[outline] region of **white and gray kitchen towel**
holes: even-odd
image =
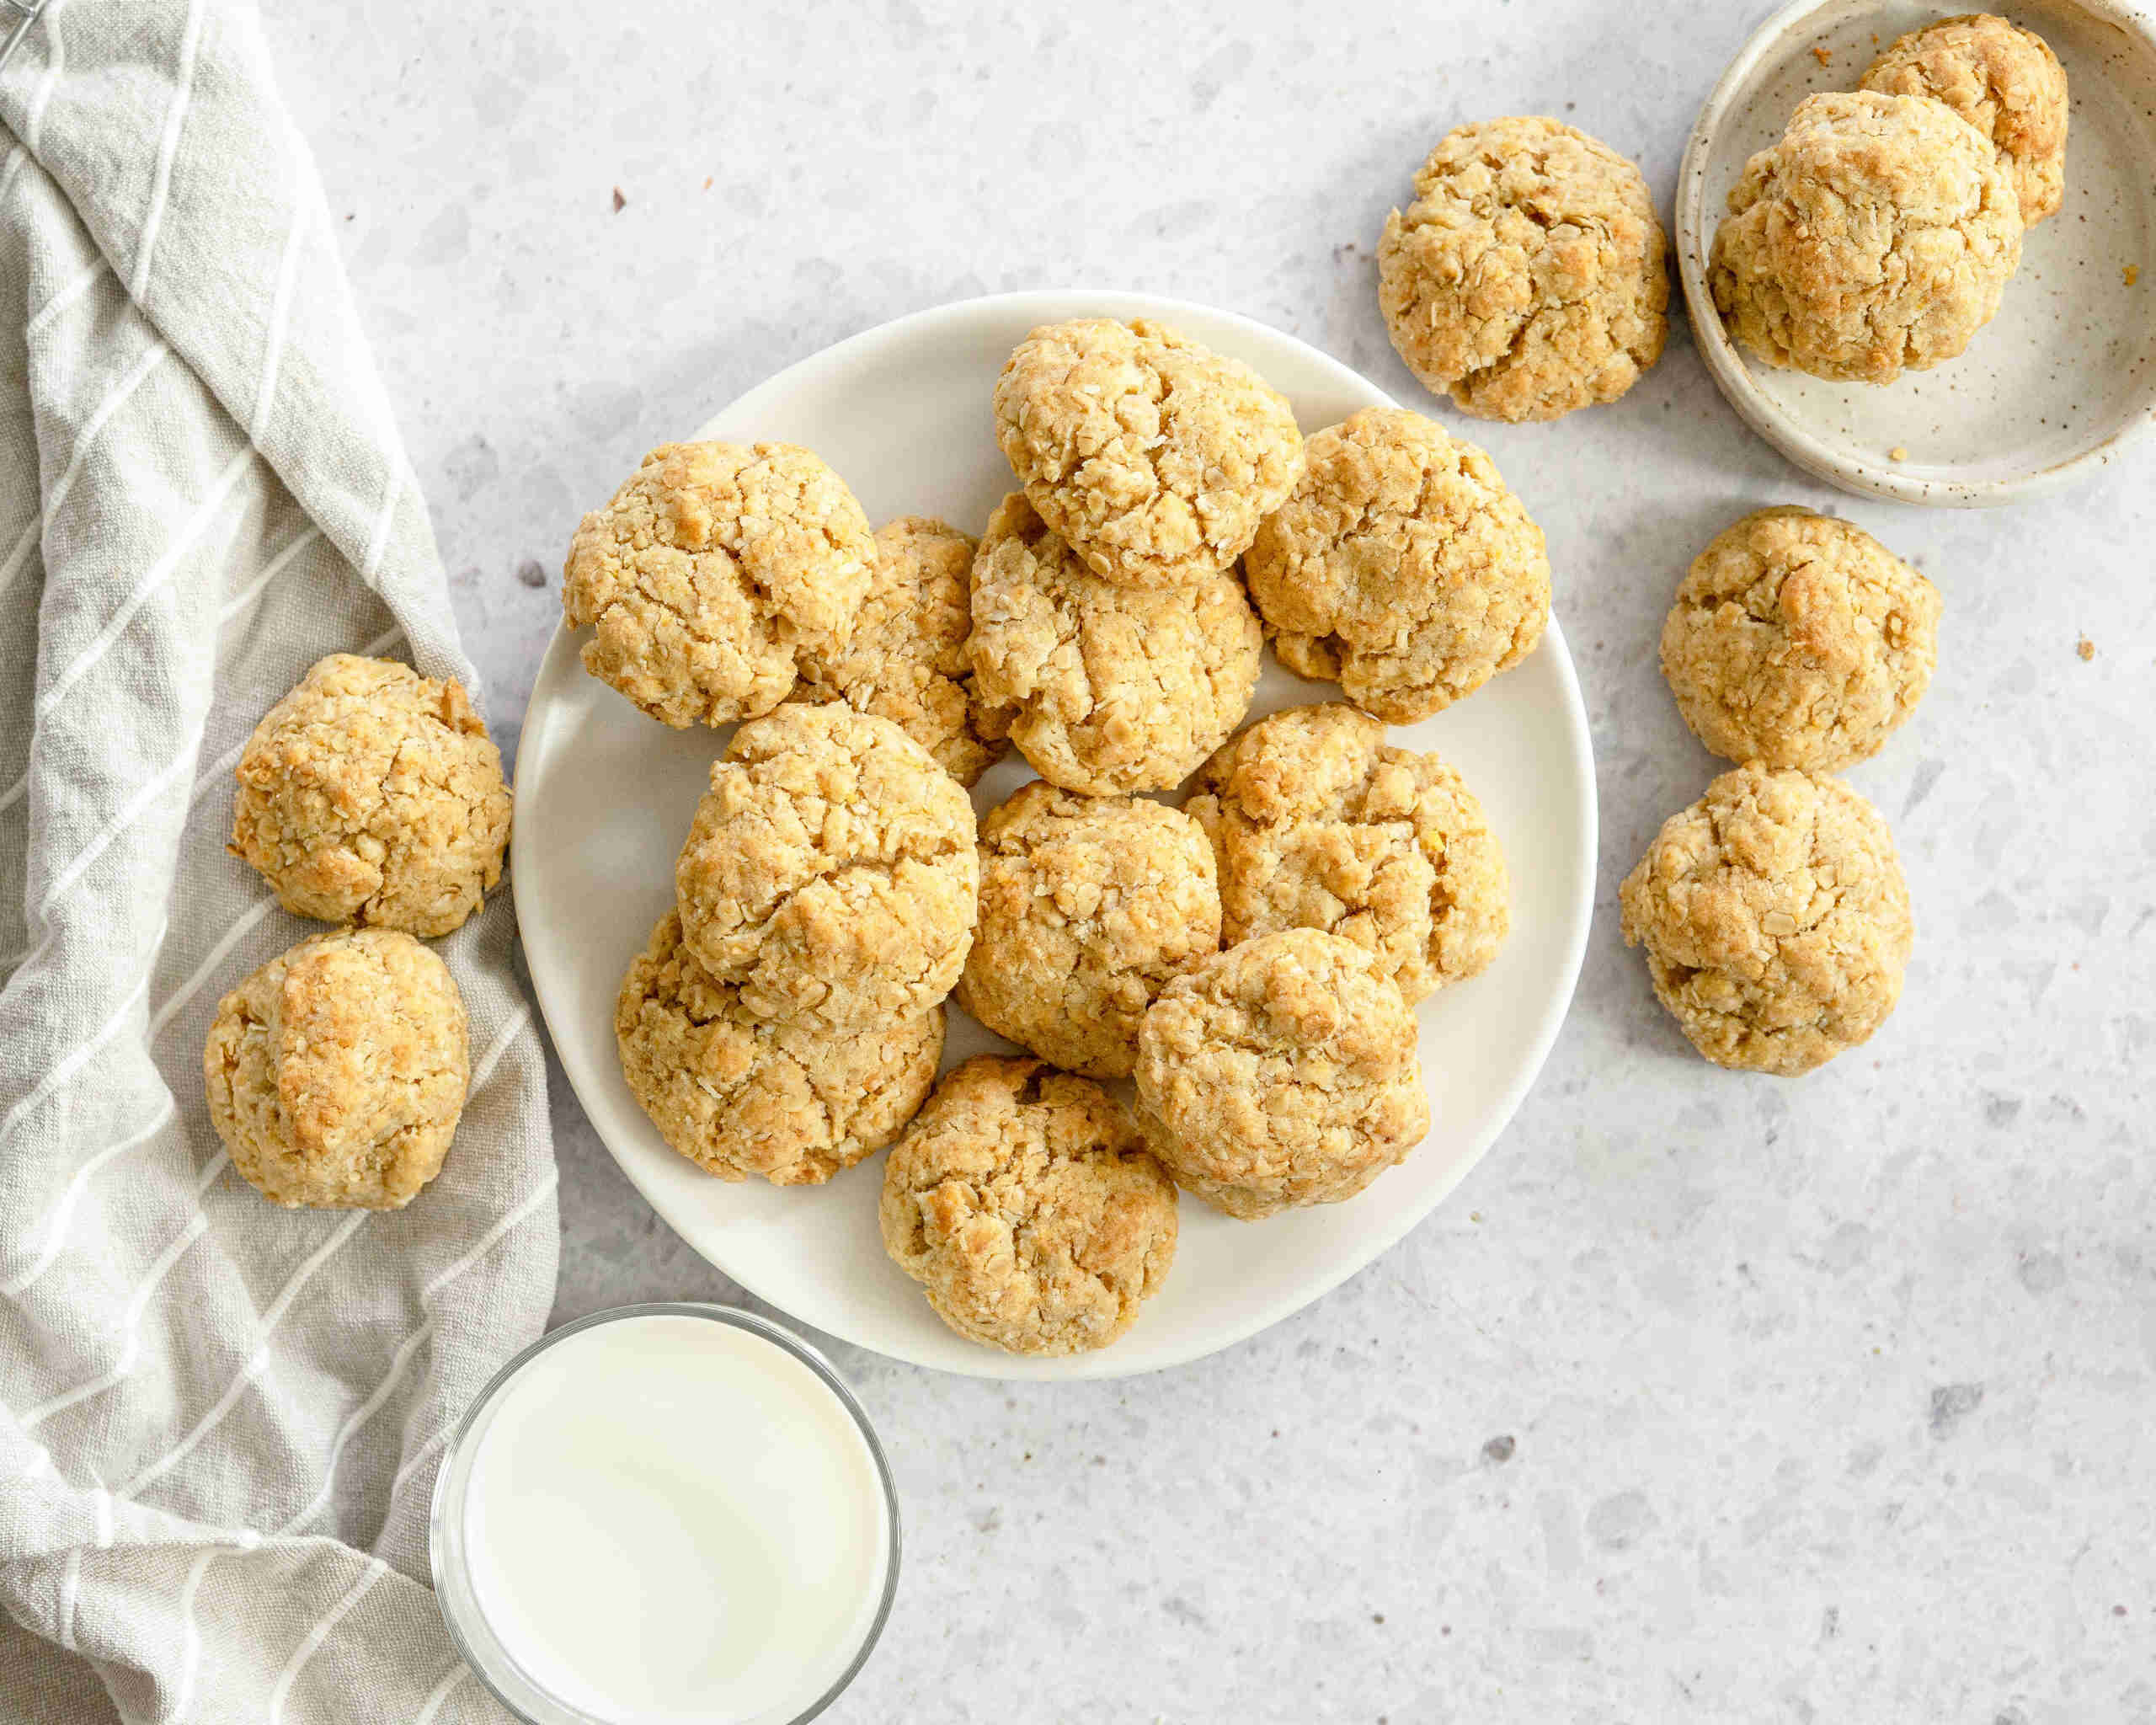
[[[469,682],[426,512],[356,322],[321,185],[276,91],[249,0],[52,0],[0,88],[0,1717],[40,1720],[457,1721],[503,1717],[454,1657],[427,1587],[425,1509],[445,1434],[484,1378],[543,1327],[558,1237],[542,1052],[511,964],[515,926],[506,893],[441,946],[472,1021],[472,1092],[444,1173],[398,1214],[283,1212],[231,1172],[203,1105],[200,1049],[220,994],[307,932],[223,846],[237,751],[262,713],[320,655],[339,649],[391,655]]]

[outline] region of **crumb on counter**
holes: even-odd
[[[2137,266],[2130,264],[2124,266],[2122,272],[2124,284],[2130,288],[2137,285],[2139,272]]]
[[[1822,68],[1830,67],[1832,61],[1831,51],[1822,45],[1816,45],[1810,51]]]
[[[2084,636],[2079,639],[2076,649],[2079,658],[2084,662],[2092,661],[2095,654],[2095,646],[2092,640]]]
[[[617,185],[611,190],[611,209],[616,213],[619,213],[625,208],[627,201],[621,189]]]
[[[1897,462],[1907,462],[1910,453],[1905,446],[1897,445],[1888,451],[1889,458]]]

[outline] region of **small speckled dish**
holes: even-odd
[[[2121,0],[2030,0],[2009,5],[1928,5],[1894,0],[1800,0],[1768,20],[1739,52],[1705,104],[1684,153],[1675,207],[1679,269],[1698,344],[1719,387],[1749,425],[1808,473],[1851,492],[1945,507],[1992,507],[2044,494],[2090,478],[2156,422],[2156,20]],[[1732,344],[1711,303],[1706,260],[1730,191],[1749,155],[1776,141],[1797,104],[1815,91],[1854,88],[1877,52],[1900,35],[1942,18],[1990,8],[2043,36],[2068,71],[2071,109],[2063,206],[2026,233],[2021,262],[1997,315],[1960,357],[1884,387],[1837,383],[1767,366]]]

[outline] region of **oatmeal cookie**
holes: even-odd
[[[1287,1208],[1345,1200],[1411,1152],[1428,1130],[1430,1114],[1417,1055],[1416,1020],[1399,991],[1363,948],[1334,934],[1300,928],[1255,937],[1232,947],[1168,985],[1143,1020],[1136,1070],[1137,1117],[1155,1152],[1183,1188],[1232,1216],[1253,1220]]]
[[[894,1138],[928,1095],[942,1049],[946,1016],[941,1005],[837,1035],[814,1025],[771,1023],[744,1009],[739,989],[716,981],[684,943],[678,912],[669,911],[656,924],[647,948],[628,966],[617,998],[616,1027],[622,1070],[632,1092],[670,1146],[720,1179],[738,1181],[755,1175],[777,1185],[820,1184]]]
[[[428,680],[403,664],[339,654],[323,659],[259,724],[239,757],[230,852],[261,873],[288,912],[319,920],[393,928],[426,937],[444,935],[462,925],[499,879],[512,810],[497,750],[458,681]]]
[[[259,968],[221,999],[204,1049],[205,1092],[212,1123],[237,1171],[270,1201],[288,1209],[400,1210],[436,1176],[450,1147],[465,1101],[469,1071],[467,1015],[454,980],[437,954],[402,930],[345,928],[312,935]]]
[[[1620,889],[1625,942],[1644,947],[1656,994],[1700,1054],[1717,1065],[1783,1076],[1801,1075],[1869,1038],[1895,1008],[1913,936],[1908,895],[1889,829],[1873,805],[1841,781],[1796,770],[1772,772],[1755,762],[1721,774],[1696,803],[1669,819]]]
[[[1202,828],[1187,814],[1148,800],[1078,796],[1038,780],[1026,785],[981,821],[979,923],[957,992],[958,1002],[989,1028],[1065,1069],[1096,1078],[1128,1077],[1134,1062],[1139,1020],[1162,986],[1219,948],[1222,918],[1214,854]]]
[[[1876,58],[1860,82],[1862,89],[1939,99],[1995,144],[2015,184],[2023,222],[2031,226],[2056,212],[2062,200],[2069,109],[2067,75],[2044,39],[1996,15],[1969,14],[1945,19],[1899,38]]]
[[[892,1260],[925,1289],[931,1307],[959,1335],[1020,1355],[1064,1355],[1107,1347],[1124,1333],[1167,1274],[1174,1256],[1178,1225],[1177,1190],[1118,1103],[1097,1085],[1035,1060],[979,1055],[948,1074],[888,1158],[879,1212],[882,1235]]]
[[[1035,328],[1007,360],[994,394],[998,442],[1037,512],[1099,578],[1119,585],[1150,588],[1187,585],[1220,574],[1247,547],[1261,519],[1286,498],[1301,470],[1301,439],[1288,403],[1248,368],[1155,323],[1087,318]]]
[[[1010,714],[980,699],[966,649],[971,629],[971,573],[976,543],[969,537],[935,518],[906,515],[878,531],[873,581],[846,647],[835,655],[807,654],[796,698],[818,702],[843,699],[857,709],[893,720],[961,783],[969,787],[1006,752]]]
[[[739,988],[741,1005],[752,1015],[846,1030],[915,1017],[947,996],[963,966],[974,927],[978,875],[974,812],[964,790],[892,721],[836,705],[789,705],[740,728],[717,763],[675,867],[677,902],[687,943],[717,982]]]
[[[1755,511],[1719,534],[1694,562],[1666,621],[1660,642],[1662,670],[1687,724],[1709,750],[1732,761],[1828,772],[1870,757],[1914,709],[1935,670],[1940,595],[1934,585],[1856,526],[1786,505]]]
[[[1714,302],[1731,334],[1764,361],[1831,380],[1883,384],[1956,356],[1993,313],[2020,259],[2023,224],[2014,184],[1988,140],[1943,104],[1925,97],[1866,92],[1815,93],[1801,104],[1780,141],[1748,160],[1713,243],[1709,276]]]
[[[970,653],[981,695],[1012,710],[1011,740],[1042,777],[1063,788],[1097,794],[1159,789],[1177,784],[1232,730],[1247,708],[1260,670],[1263,635],[1240,584],[1232,575],[1213,574],[1179,589],[1148,590],[1118,586],[1093,575],[1021,494],[1013,493],[997,509],[983,537],[974,569]]]
[[[1299,927],[1327,931],[1369,952],[1411,1005],[1444,986],[1476,975],[1491,964],[1509,929],[1509,879],[1502,851],[1476,796],[1438,757],[1387,745],[1382,724],[1340,702],[1283,710],[1251,726],[1218,751],[1202,770],[1185,809],[1205,829],[1218,857],[1226,944]]]
[[[1646,179],[1632,163],[1594,138],[1550,118],[1512,117],[1460,126],[1440,141],[1415,178],[1416,201],[1390,214],[1379,250],[1380,302],[1397,352],[1427,387],[1480,418],[1543,421],[1621,396],[1657,360],[1665,343],[1669,291],[1664,237]]]
[[[569,625],[596,628],[582,651],[584,667],[670,727],[722,724],[769,713],[793,689],[800,661],[811,654],[831,661],[847,646],[856,616],[869,592],[875,548],[864,514],[843,481],[812,452],[788,444],[669,443],[653,451],[606,507],[584,516],[565,563],[562,600]]]
[[[1262,524],[1244,564],[1249,588],[1283,665],[1304,677],[1338,681],[1355,704],[1394,724],[1409,724],[1438,712],[1523,660],[1538,643],[1550,612],[1550,575],[1543,534],[1483,451],[1411,411],[1369,408],[1309,440],[1307,469],[1293,497]]]

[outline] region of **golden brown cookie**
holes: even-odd
[[[638,1102],[671,1148],[723,1180],[761,1178],[776,1185],[821,1183],[894,1139],[928,1095],[942,1053],[946,1017],[942,1006],[837,1034],[814,1025],[776,1023],[743,1009],[739,990],[715,981],[684,943],[678,913],[670,911],[656,924],[648,946],[629,965],[617,997],[616,1030],[623,1075]]]
[[[1550,118],[1512,117],[1460,126],[1440,141],[1415,178],[1416,201],[1390,214],[1379,250],[1380,302],[1396,349],[1426,387],[1480,418],[1542,421],[1623,395],[1659,357],[1667,335],[1666,239],[1645,179],[1636,165],[1598,140]]]
[[[1780,141],[1748,160],[1713,243],[1709,276],[1714,302],[1731,334],[1764,361],[1832,380],[1883,384],[1956,356],[1993,314],[2020,259],[2022,222],[2015,185],[1988,140],[1943,104],[1924,97],[1866,92],[1815,93],[1801,104]]]
[[[677,902],[687,943],[717,982],[739,988],[742,1007],[753,1015],[845,1030],[914,1018],[947,996],[963,969],[974,926],[978,878],[974,813],[965,791],[892,721],[834,705],[789,705],[739,728],[717,763],[675,867]]]
[[[1262,524],[1245,563],[1246,579],[1283,665],[1302,676],[1337,681],[1359,707],[1395,724],[1412,723],[1438,711],[1524,659],[1538,643],[1550,612],[1550,574],[1542,533],[1485,452],[1411,411],[1369,408],[1308,440],[1306,471],[1291,499]]]
[[[1326,930],[1371,953],[1411,1005],[1441,987],[1476,975],[1492,962],[1509,929],[1509,879],[1502,851],[1472,791],[1437,756],[1387,745],[1382,724],[1340,702],[1283,710],[1251,725],[1218,751],[1202,770],[1185,809],[1208,832],[1218,856],[1226,944],[1298,927]]]
[[[1155,323],[1086,318],[1035,328],[1007,360],[994,394],[998,442],[1036,511],[1098,577],[1118,585],[1151,588],[1185,585],[1222,574],[1248,546],[1260,521],[1287,496],[1301,469],[1300,437],[1289,404],[1249,368]]]
[[[1011,739],[1040,776],[1064,788],[1099,795],[1163,788],[1179,783],[1240,722],[1255,689],[1262,659],[1262,633],[1239,582],[1230,575],[1210,574],[1182,587],[1155,590],[1118,586],[1093,575],[1021,494],[1013,493],[995,510],[983,537],[974,569],[974,627],[969,649],[981,696],[1011,709]]]
[[[287,911],[324,921],[395,928],[430,937],[461,927],[499,879],[510,825],[510,796],[502,779],[499,756],[458,681],[428,680],[403,664],[339,654],[323,659],[259,724],[238,760],[231,852],[261,872]]]
[[[1063,1355],[1107,1347],[1124,1333],[1166,1275],[1173,1260],[1178,1225],[1177,1190],[1118,1103],[1098,1086],[1034,1060],[979,1055],[948,1074],[888,1158],[879,1212],[883,1238],[893,1261],[925,1289],[931,1307],[959,1335],[1017,1354]]]
[[[203,1076],[211,1119],[237,1171],[268,1199],[285,1208],[392,1210],[404,1206],[439,1172],[462,1115],[469,1075],[467,1016],[454,980],[437,954],[401,930],[339,929],[309,937],[261,967],[221,999],[205,1047]]]
[[[1036,780],[1026,785],[981,821],[979,921],[957,994],[958,1003],[988,1028],[1059,1066],[1095,1078],[1128,1077],[1134,1062],[1139,1021],[1160,989],[1219,948],[1222,915],[1213,852],[1199,825],[1182,812],[1143,799],[1084,797]]]
[[[1363,947],[1317,929],[1295,929],[1243,941],[1169,985],[1143,1020],[1136,1070],[1136,1116],[1154,1151],[1182,1188],[1235,1217],[1254,1220],[1289,1207],[1341,1201],[1354,1195],[1419,1144],[1429,1127],[1429,1106],[1418,1060],[1415,1015]]]
[[[969,537],[934,518],[906,515],[878,531],[873,579],[846,647],[835,655],[806,654],[796,698],[814,702],[843,699],[855,708],[894,721],[961,783],[969,787],[1006,752],[1009,714],[979,698],[966,649],[971,629],[971,585],[975,543]]]
[[[1688,724],[1710,750],[1730,760],[1829,772],[1870,757],[1914,709],[1934,672],[1941,598],[1936,587],[1852,523],[1786,505],[1756,511],[1722,531],[1694,560],[1665,622],[1661,639],[1662,668]]]
[[[585,515],[571,544],[564,569],[563,601],[569,626],[596,629],[581,651],[584,668],[670,727],[726,724],[768,713],[789,694],[805,655],[834,659],[843,650],[869,589],[875,549],[865,515],[842,480],[811,451],[788,444],[668,444],[654,450],[605,507]]]
[[[1841,781],[1795,770],[1771,772],[1755,763],[1721,774],[1696,803],[1669,819],[1620,889],[1625,942],[1644,948],[1657,995],[1701,1055],[1718,1065],[1784,1076],[1801,1075],[1870,1037],[1896,1007],[1913,935],[1908,895],[1889,829],[1873,805]]]
[[[1861,80],[1861,89],[1939,99],[1995,144],[2014,181],[2024,224],[2032,225],[2056,212],[2063,199],[2069,104],[2067,74],[2044,39],[1998,16],[1971,13],[1945,19],[1899,38],[1876,59]]]

